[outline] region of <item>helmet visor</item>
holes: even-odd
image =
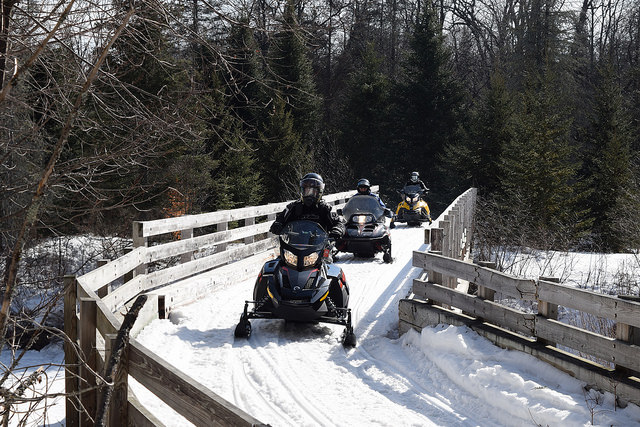
[[[303,186],[302,189],[302,197],[306,197],[310,196],[316,198],[319,196],[320,191],[318,187],[316,186]]]

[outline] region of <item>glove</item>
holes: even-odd
[[[342,236],[342,232],[340,228],[336,227],[335,227],[331,229],[329,233],[329,237],[332,239],[337,239],[341,237]]]
[[[274,221],[270,228],[270,232],[274,234],[278,235],[281,233],[283,226],[281,223]]]

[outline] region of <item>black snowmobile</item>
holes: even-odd
[[[234,337],[249,337],[251,333],[251,325],[249,319],[280,319],[297,322],[323,322],[344,325],[346,328],[342,336],[343,346],[356,346],[356,340],[351,321],[351,312],[348,308],[349,290],[343,271],[340,267],[329,262],[331,251],[331,245],[328,235],[316,222],[305,220],[296,220],[285,225],[279,237],[280,247],[280,256],[264,264],[255,284],[252,301],[246,301],[244,309],[239,322],[235,329]],[[249,304],[254,307],[249,310]]]
[[[346,232],[342,237],[336,240],[335,246],[337,251],[353,253],[357,256],[368,257],[374,257],[376,253],[383,252],[383,260],[387,263],[392,262],[390,233],[384,217],[392,217],[391,211],[382,207],[376,196],[368,194],[357,194],[350,198],[340,213],[346,219]]]
[[[430,210],[428,204],[422,199],[424,191],[419,185],[407,185],[400,191],[403,200],[398,204],[395,215],[390,225],[391,229],[395,227],[395,223],[400,223],[404,222],[411,226],[418,226],[425,222],[432,222],[430,214]]]

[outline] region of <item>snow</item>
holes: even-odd
[[[172,313],[170,319],[154,321],[136,337],[145,346],[222,397],[263,422],[275,426],[394,426],[493,425],[507,426],[540,425],[584,426],[595,425],[640,426],[640,408],[634,405],[614,410],[614,396],[585,390],[584,383],[524,353],[500,349],[468,328],[441,325],[398,336],[398,301],[408,295],[413,279],[422,272],[411,265],[412,250],[425,250],[423,229],[398,226],[392,233],[394,264],[385,264],[380,253],[375,259],[358,259],[349,254],[340,254],[336,262],[343,268],[351,290],[350,302],[358,345],[352,349],[344,349],[340,342],[343,326],[288,324],[278,320],[252,320],[252,336],[248,339],[234,339],[233,332],[246,299],[251,299],[254,279],[218,289],[206,298]],[[132,387],[137,396],[169,426],[191,425],[135,382]],[[29,364],[34,366],[63,358],[61,350],[54,345],[43,350],[41,363],[37,352],[30,352]],[[62,402],[49,408],[47,424],[55,425],[64,419],[64,406]],[[576,267],[595,262],[577,260],[571,264]],[[535,275],[543,271],[539,268],[528,272]],[[4,351],[0,359],[4,364],[7,356]]]

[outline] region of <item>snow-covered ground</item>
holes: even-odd
[[[374,259],[355,259],[349,254],[340,254],[337,260],[344,270],[351,289],[350,301],[358,343],[355,349],[344,349],[339,340],[343,327],[331,325],[293,325],[274,320],[253,320],[250,339],[234,339],[233,332],[246,299],[251,299],[254,279],[219,289],[207,297],[172,314],[171,319],[153,321],[137,338],[147,347],[218,394],[263,422],[275,426],[431,426],[490,426],[548,425],[553,426],[614,425],[619,426],[640,425],[640,408],[634,405],[615,410],[613,396],[584,390],[583,383],[526,354],[500,349],[467,328],[443,325],[397,336],[398,300],[407,296],[413,280],[421,271],[411,266],[412,250],[425,250],[423,229],[400,227],[392,230],[394,264],[384,264],[380,254]],[[191,425],[165,406],[138,385],[133,383],[134,392],[169,426]],[[58,425],[64,422],[64,403],[60,400],[58,404],[48,408],[47,420],[33,425]],[[35,365],[62,358],[61,349],[48,348],[39,363],[37,352],[30,352],[29,364]]]
[[[500,349],[465,327],[441,326],[398,336],[398,300],[407,296],[413,280],[421,271],[411,265],[412,250],[426,250],[423,229],[398,227],[392,231],[394,264],[384,264],[380,254],[374,259],[355,259],[349,254],[340,254],[337,260],[344,270],[351,289],[351,302],[358,347],[346,350],[339,342],[342,327],[330,325],[287,325],[277,320],[252,320],[253,331],[249,339],[234,339],[233,332],[246,299],[251,299],[254,279],[219,290],[208,297],[173,314],[170,320],[158,320],[143,330],[138,339],[146,346],[220,395],[260,420],[273,426],[298,426],[501,425],[508,426],[537,425],[590,425],[593,413],[594,423],[600,425],[640,425],[640,409],[633,405],[614,411],[613,397],[585,391],[581,382],[525,354]],[[176,417],[168,424],[175,425],[189,424]]]

